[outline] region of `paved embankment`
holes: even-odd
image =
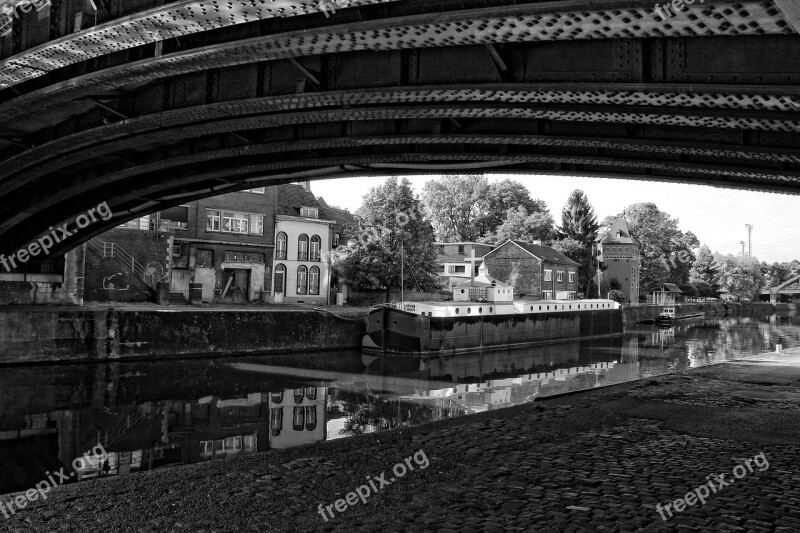
[[[358,316],[340,316],[331,312],[310,309],[262,308],[185,308],[146,306],[128,306],[120,308],[90,308],[50,307],[0,308],[0,364],[19,364],[201,356],[210,356],[360,348],[365,328],[365,320]]]
[[[482,531],[730,531],[759,532],[800,531],[800,417],[795,416],[800,400],[800,348],[621,385],[431,424],[215,462],[187,466],[63,487],[43,502],[38,500],[8,519],[0,519],[0,531],[160,532],[373,531],[477,532]],[[318,505],[329,506],[367,483],[370,475],[379,491],[352,505],[340,502],[336,518],[323,521]],[[416,468],[383,488],[375,478],[394,479],[393,467],[401,461]],[[675,509],[678,498],[692,503],[679,513]],[[705,505],[688,493],[702,494]]]
[[[737,316],[760,316],[778,313],[789,315],[797,315],[800,310],[800,304],[774,304],[766,302],[723,303],[719,302],[689,303],[675,304],[677,316],[683,316],[700,313],[708,317]],[[641,305],[637,306],[623,306],[624,324],[630,324],[646,320],[656,320],[664,305]]]

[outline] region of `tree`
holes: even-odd
[[[570,194],[562,211],[561,226],[558,230],[560,240],[570,239],[580,244],[579,253],[577,248],[574,255],[564,254],[579,263],[578,276],[579,292],[586,295],[590,294],[591,284],[594,273],[592,252],[593,244],[597,239],[599,226],[594,210],[583,191],[575,188]]]
[[[721,290],[739,299],[757,300],[759,293],[764,281],[759,263],[755,259],[744,256],[736,256],[729,254],[725,256],[718,254],[715,259],[719,269],[719,283]]]
[[[702,245],[698,251],[694,264],[690,271],[689,278],[689,282],[697,285],[698,282],[706,283],[713,288],[717,286],[719,272],[712,253],[710,249],[707,245]]]
[[[423,188],[422,199],[437,238],[441,242],[477,241],[481,236],[481,221],[486,217],[486,199],[489,189],[488,180],[481,174],[456,175],[444,175],[438,180],[428,181]]]
[[[609,279],[608,284],[610,290],[621,290],[622,288],[621,282],[615,277],[613,277]]]
[[[521,240],[527,242],[538,240],[547,241],[554,236],[554,221],[548,210],[529,213],[524,206],[508,209],[505,217],[505,221],[498,227],[496,232],[482,237],[479,241],[494,244],[501,243],[508,239]]]
[[[438,289],[438,269],[437,258],[434,248],[434,234],[430,223],[423,218],[420,201],[415,196],[407,179],[398,182],[397,177],[392,177],[381,186],[371,189],[358,211],[359,218],[358,239],[348,245],[348,249],[334,264],[334,268],[341,281],[362,288],[384,288],[388,300],[391,289],[401,287],[401,270],[405,287],[415,287],[421,291],[429,292]],[[401,248],[405,269],[401,269]]]
[[[497,239],[496,234],[507,219],[509,213],[519,214],[522,207],[529,216],[539,213],[549,213],[544,201],[532,199],[528,190],[523,184],[509,179],[504,179],[490,184],[482,174],[449,174],[425,184],[422,195],[422,199],[438,239],[443,242],[476,241],[490,242]],[[544,220],[540,221],[533,220],[534,224],[544,224]],[[528,233],[538,234],[535,229]],[[505,233],[514,233],[507,229]]]

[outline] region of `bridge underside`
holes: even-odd
[[[752,2],[710,1],[695,3],[663,22],[649,1],[579,2],[355,0],[328,18],[311,2],[232,0],[224,6],[185,1],[122,15],[114,10],[123,0],[108,0],[101,9],[102,24],[69,33],[74,14],[57,1],[49,9],[49,39],[35,39],[43,30],[23,15],[2,47],[16,54],[0,61],[0,253],[9,253],[105,200],[115,217],[89,226],[62,242],[62,250],[132,218],[194,199],[256,186],[337,176],[426,173],[464,169],[547,175],[586,175],[702,184],[795,194],[800,191],[800,13],[783,0]]]

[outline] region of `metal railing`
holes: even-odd
[[[103,257],[114,257],[122,264],[131,270],[133,274],[154,290],[156,290],[156,286],[160,279],[158,279],[144,266],[117,244],[112,242],[107,242],[101,241],[95,237],[88,241],[90,245],[101,253]]]

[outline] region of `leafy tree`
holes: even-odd
[[[608,285],[610,290],[621,290],[622,288],[621,282],[615,277],[613,277],[609,279]]]
[[[438,180],[431,180],[425,184],[422,194],[422,199],[436,235],[441,242],[477,241],[481,236],[481,224],[486,215],[486,196],[489,190],[488,180],[482,174],[468,174],[466,175],[444,175]]]
[[[608,292],[608,299],[621,303],[623,303],[625,299],[625,295],[623,291],[619,289],[613,289]]]
[[[698,251],[695,262],[690,271],[689,279],[690,283],[696,284],[700,281],[711,286],[713,291],[717,285],[717,281],[719,276],[719,272],[712,253],[707,245],[702,245]]]
[[[696,281],[691,284],[696,288],[698,292],[698,296],[702,297],[711,298],[718,297],[719,293],[714,289],[714,285],[703,281]]]
[[[523,219],[538,213],[549,213],[543,201],[532,199],[528,190],[523,184],[509,179],[505,179],[491,183],[481,174],[449,174],[425,184],[422,195],[422,199],[439,240],[443,242],[473,241],[494,242],[498,230],[506,222],[509,213],[514,213],[517,218],[523,207],[526,214]],[[513,230],[508,227],[504,233],[521,235],[513,238],[524,238],[528,240],[551,237],[523,237],[522,235],[546,235],[539,227],[547,222],[543,219],[532,219],[533,229],[528,231],[519,228],[520,220],[512,221]],[[552,217],[550,219],[550,232],[552,232]]]
[[[587,247],[582,243],[570,237],[565,237],[551,243],[551,247],[558,252],[581,264],[578,271],[578,292],[587,297],[597,297],[597,287],[595,277],[595,266],[592,262],[592,250],[591,246]],[[583,262],[588,257],[589,263],[584,266]]]
[[[341,281],[362,288],[385,288],[387,301],[391,289],[401,287],[401,247],[405,265],[403,281],[406,287],[414,287],[422,291],[435,291],[438,287],[438,268],[432,225],[423,218],[420,201],[415,196],[407,179],[398,182],[397,177],[392,177],[381,186],[370,189],[357,213],[359,217],[358,239],[349,243],[347,250],[332,264]]]
[[[481,242],[486,242],[494,244],[501,243],[508,239],[520,240],[530,242],[535,240],[548,241],[554,236],[554,221],[548,210],[530,213],[523,205],[516,208],[512,208],[507,211],[505,221],[498,227],[496,232],[481,238]]]
[[[715,259],[719,269],[719,283],[721,290],[739,299],[757,300],[759,293],[764,281],[759,263],[755,259],[744,256],[736,256],[729,254],[724,256],[717,254]]]

